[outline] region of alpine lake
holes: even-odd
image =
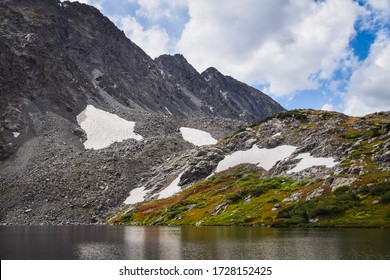
[[[95,225],[93,226],[0,226],[0,256],[2,260],[42,259],[49,260],[95,259],[114,260],[128,259],[141,260],[167,260],[171,259],[186,260],[203,260],[207,259],[224,260],[246,259],[251,260],[267,259],[272,260],[369,260],[390,259],[390,229],[344,229],[336,228],[328,229],[276,228],[221,226],[195,227],[191,226],[173,227],[151,226],[115,226]]]

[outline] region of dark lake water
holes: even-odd
[[[0,259],[105,259],[254,259],[294,260],[299,259],[311,260],[316,259],[390,259],[390,229],[283,229],[248,227],[132,227],[110,226],[0,226]]]

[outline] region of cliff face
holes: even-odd
[[[155,175],[152,171],[168,158],[180,158],[196,149],[194,145],[185,140],[179,131],[183,127],[195,128],[210,132],[214,138],[220,139],[234,132],[248,122],[256,121],[284,109],[275,102],[252,88],[220,74],[218,79],[209,80],[198,73],[180,55],[180,64],[169,58],[163,63],[161,58],[154,61],[129,39],[107,18],[94,8],[77,2],[60,2],[56,0],[20,1],[0,0],[0,212],[0,221],[6,223],[86,223],[102,221],[109,211],[123,202],[133,188],[137,187],[140,181]],[[81,122],[90,117],[88,121],[95,118],[95,123],[90,124],[100,136],[113,129],[107,121],[113,117],[108,112],[132,124],[139,139],[118,140],[104,149],[85,149],[84,142],[92,137],[81,128]],[[97,115],[88,115],[85,110],[89,104]],[[185,77],[192,76],[197,78],[188,82]],[[163,178],[162,183],[170,179]]]

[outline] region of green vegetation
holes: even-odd
[[[311,227],[390,227],[390,184],[386,182],[361,187],[344,186],[340,187],[333,192],[328,192],[321,196],[308,201],[304,199],[294,202],[283,202],[283,199],[288,197],[296,191],[307,194],[321,186],[323,182],[312,183],[306,180],[295,181],[291,178],[279,177],[265,179],[261,177],[261,172],[255,168],[242,166],[235,169],[224,172],[185,190],[176,196],[161,200],[153,201],[138,205],[135,209],[113,220],[113,224],[142,225],[195,225],[199,222],[203,225],[250,225],[284,227],[288,226]],[[379,200],[378,204],[373,204],[373,200]],[[275,204],[279,204],[278,208],[274,208]]]

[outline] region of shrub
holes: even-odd
[[[347,193],[350,188],[349,186],[342,186],[338,188],[334,191],[335,196],[336,195],[339,195]]]
[[[295,222],[299,221],[300,223],[305,222],[312,218],[320,216],[327,217],[333,217],[342,214],[347,210],[353,207],[361,205],[359,199],[355,194],[347,193],[342,194],[325,196],[326,197],[321,197],[308,201],[298,203],[294,205],[289,206],[279,212],[277,216],[278,219],[290,219]]]
[[[363,194],[367,194],[371,196],[379,196],[384,194],[389,191],[390,191],[390,183],[388,182],[381,182],[383,183],[378,183],[374,185],[369,186],[365,186],[360,189],[360,192]]]
[[[390,203],[390,191],[388,191],[382,195],[380,199],[381,204],[382,203],[386,203],[386,204]]]
[[[201,201],[197,203],[195,207],[196,209],[200,209],[205,207],[206,205],[207,204],[203,201]]]
[[[268,199],[267,202],[268,203],[276,203],[280,201],[275,197],[272,197]]]

